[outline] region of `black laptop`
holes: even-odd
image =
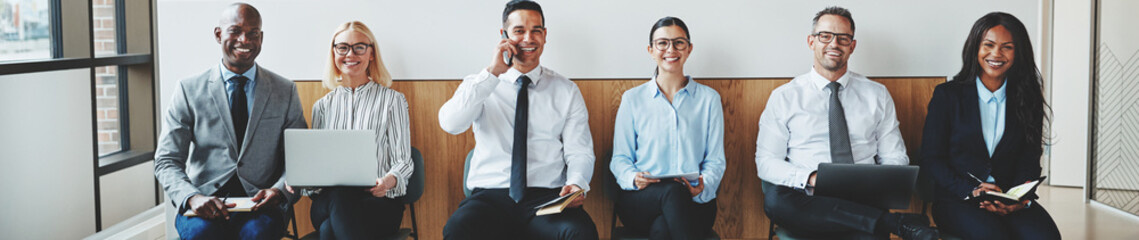
[[[865,164],[845,164],[821,163],[818,168],[814,194],[818,196],[828,196],[848,200],[882,209],[908,209],[910,205],[910,199],[914,191],[919,170],[918,166],[885,165]]]

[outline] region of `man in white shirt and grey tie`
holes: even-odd
[[[839,7],[829,7],[816,14],[811,34],[807,36],[808,47],[815,53],[812,71],[797,77],[773,91],[760,118],[756,155],[758,175],[763,181],[766,213],[772,221],[794,234],[827,238],[886,239],[892,232],[906,239],[937,239],[937,231],[929,226],[928,218],[917,214],[900,214],[833,197],[814,196],[812,192],[819,163],[836,163],[905,165],[909,162],[900,132],[893,101],[885,86],[847,70],[847,61],[858,43],[854,38],[854,22],[849,11]]]
[[[588,191],[595,159],[585,103],[577,86],[568,79],[539,64],[547,33],[541,7],[533,1],[515,0],[506,4],[503,14],[503,39],[496,45],[491,65],[478,73],[467,76],[450,99],[439,110],[439,121],[442,128],[450,134],[460,134],[473,125],[476,143],[464,187],[473,190],[445,224],[444,239],[598,239],[596,227],[587,213],[581,207],[585,198],[576,199],[562,214],[535,216],[535,207],[549,200],[578,191]],[[512,56],[512,66],[504,63],[504,55]]]

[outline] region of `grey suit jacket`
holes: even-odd
[[[279,188],[288,200],[281,205],[283,211],[298,199],[284,189],[284,170],[283,131],[287,128],[307,128],[295,85],[292,81],[271,72],[261,66],[257,67],[254,105],[251,110],[243,146],[237,146],[227,95],[219,67],[210,69],[199,75],[181,80],[178,84],[163,118],[163,128],[155,155],[155,175],[174,206],[184,212],[189,197],[198,194],[209,196],[217,191],[233,174],[237,174],[246,192],[251,196],[261,189]]]

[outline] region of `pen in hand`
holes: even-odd
[[[226,201],[227,201],[230,194],[230,193],[227,192],[223,197],[221,200],[222,204],[222,209],[218,209],[221,210],[226,210],[228,207]],[[224,216],[227,221],[229,218],[228,212],[224,211],[222,211]]]
[[[981,187],[984,182],[985,181],[982,181],[978,178],[969,172],[966,172],[967,175],[972,179],[976,181],[976,185],[973,190],[975,193],[976,189],[982,188]],[[970,194],[965,197],[966,200],[971,199],[973,196]]]
[[[977,181],[977,186],[985,182],[981,180],[972,174],[968,172],[966,172],[967,175],[974,180]]]

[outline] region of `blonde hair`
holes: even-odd
[[[386,87],[390,87],[392,83],[392,78],[389,72],[386,68],[381,57],[379,46],[374,36],[367,26],[358,21],[351,21],[340,25],[332,36],[332,40],[329,45],[329,59],[325,78],[322,80],[322,84],[326,89],[334,90],[343,84],[340,80],[341,76],[341,72],[337,67],[335,62],[336,54],[332,46],[337,36],[342,33],[353,31],[363,34],[368,38],[372,46],[374,58],[367,67],[367,74],[372,81]]]

